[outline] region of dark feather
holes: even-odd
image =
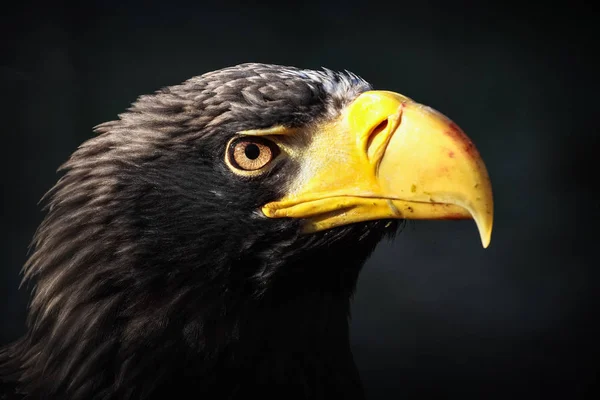
[[[98,136],[84,143],[61,168],[64,174],[45,198],[47,216],[35,234],[32,254],[24,268],[25,280],[34,284],[25,337],[0,351],[2,393],[27,393],[33,398],[88,399],[160,399],[180,393],[193,393],[194,397],[235,398],[275,395],[285,398],[362,398],[362,389],[349,347],[348,327],[349,303],[361,266],[385,233],[394,234],[396,223],[384,230],[385,220],[343,227],[309,236],[299,235],[298,221],[268,219],[255,211],[264,203],[279,198],[295,168],[282,162],[270,175],[248,181],[232,175],[222,162],[226,142],[239,130],[263,128],[278,124],[299,127],[329,117],[369,85],[350,73],[317,72],[259,64],[247,64],[210,73],[141,98],[118,120],[97,126]]]

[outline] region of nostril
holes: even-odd
[[[382,121],[373,129],[372,134],[376,135],[378,133],[382,131],[387,127],[388,123],[388,119],[386,117],[386,119]]]
[[[382,146],[385,146],[387,139],[388,134],[386,136],[387,128],[389,123],[387,117],[372,129],[367,142],[367,153],[369,160],[376,161],[379,159],[382,154]]]

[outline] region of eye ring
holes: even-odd
[[[279,155],[280,151],[277,145],[271,141],[260,137],[239,137],[231,140],[228,145],[226,159],[227,163],[236,173],[240,173],[245,175],[261,173],[267,165],[268,165]]]

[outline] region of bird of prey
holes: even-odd
[[[353,73],[248,63],[207,73],[140,98],[116,120],[96,126],[97,135],[83,143],[61,168],[62,176],[44,198],[46,214],[34,237],[31,254],[23,268],[24,280],[33,284],[25,335],[0,350],[0,398],[87,400],[197,398],[204,399],[278,398],[285,399],[359,399],[365,396],[349,345],[349,305],[361,267],[383,237],[396,235],[404,219],[474,219],[484,247],[489,244],[494,213],[490,178],[477,150],[460,128],[443,115],[398,93],[378,90]]]

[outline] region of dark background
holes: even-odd
[[[541,6],[526,12],[526,3],[399,1],[379,4],[365,0],[244,5],[228,2],[217,4],[196,3],[91,1],[86,7],[46,6],[31,2],[3,11],[0,67],[1,125],[0,132],[2,201],[0,223],[0,345],[23,333],[28,291],[18,288],[29,242],[42,217],[37,202],[57,179],[56,169],[82,141],[92,136],[92,126],[117,117],[137,96],[218,68],[252,60],[311,68],[349,69],[381,89],[395,90],[440,110],[456,121],[476,143],[487,165],[494,187],[496,214],[490,249],[483,250],[473,221],[411,222],[394,243],[382,243],[362,273],[353,307],[352,335],[355,355],[369,398],[382,399],[429,394],[443,397],[484,398],[537,398],[558,394],[571,398],[589,397],[597,373],[594,356],[596,281],[590,256],[599,236],[594,231],[599,208],[592,189],[598,184],[596,158],[599,147],[593,56],[598,50],[592,40],[592,12],[569,2],[556,9]]]

